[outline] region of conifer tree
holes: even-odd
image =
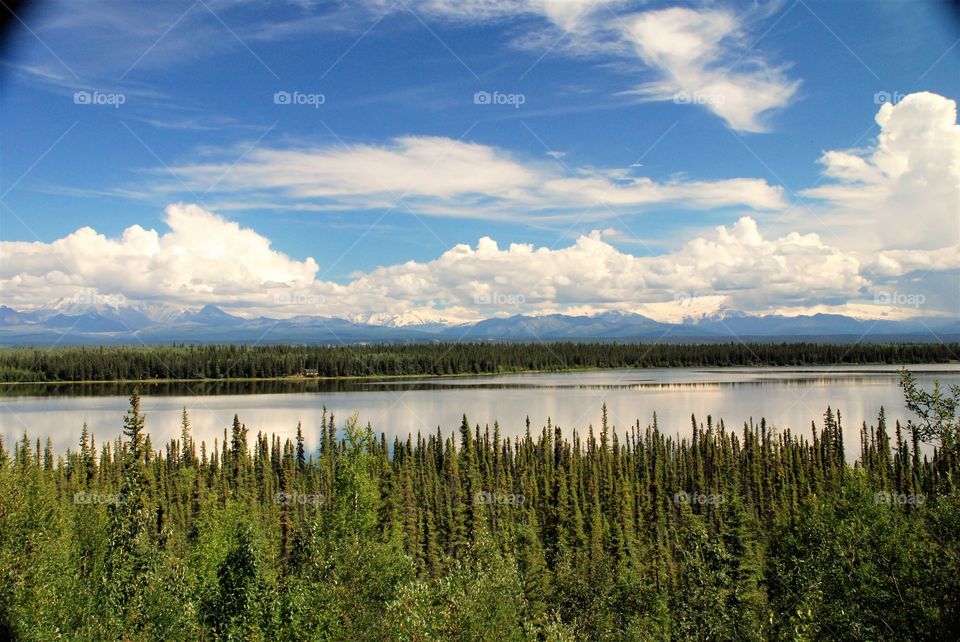
[[[145,417],[141,414],[139,390],[134,390],[130,398],[130,405],[124,420],[123,434],[126,438],[122,454],[122,472],[121,483],[117,497],[110,502],[109,543],[107,554],[107,565],[109,601],[113,608],[118,626],[138,630],[142,627],[140,617],[144,608],[144,579],[152,564],[152,545],[149,539],[149,518],[145,503],[146,483],[143,459]]]
[[[181,452],[180,457],[184,466],[191,467],[195,465],[195,450],[191,430],[191,426],[189,416],[185,406],[182,411],[181,422]]]

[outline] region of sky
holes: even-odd
[[[179,0],[151,3],[93,1],[39,3],[19,15],[0,62],[0,303],[22,311],[65,301],[168,307],[214,304],[240,316],[309,314],[352,318],[465,321],[514,314],[637,312],[666,322],[733,312],[794,315],[830,312],[865,318],[960,317],[960,18],[950,2],[912,0],[661,3],[608,0],[355,0],[351,2]]]

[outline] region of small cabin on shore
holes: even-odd
[[[319,373],[318,369],[312,368],[303,368],[301,371],[301,376],[308,377],[319,377]]]

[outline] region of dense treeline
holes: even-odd
[[[294,376],[309,368],[324,377],[476,374],[527,371],[553,371],[567,369],[635,367],[789,366],[881,363],[904,364],[949,362],[960,350],[959,344],[858,344],[854,345],[791,343],[775,344],[748,344],[740,343],[691,345],[623,343],[482,343],[381,344],[326,347],[281,345],[267,346],[207,345],[156,347],[118,347],[42,349],[22,348],[0,350],[0,381],[86,381],[99,380],[258,378]]]
[[[842,417],[828,408],[822,425],[808,436],[773,431],[764,421],[735,430],[693,417],[691,437],[679,439],[661,433],[656,424],[618,429],[601,417],[598,428],[566,435],[549,425],[517,439],[502,438],[497,427],[471,427],[465,417],[456,436],[418,435],[389,444],[350,418],[340,429],[333,416],[324,417],[318,453],[307,452],[300,429],[294,441],[248,431],[239,419],[214,444],[194,443],[185,409],[181,438],[154,450],[134,393],[121,438],[98,446],[84,425],[77,450],[58,456],[29,437],[0,450],[0,639],[484,640],[762,640],[945,640],[960,637],[960,504],[956,414],[959,391],[926,393],[905,377],[908,405],[921,420],[889,427],[881,409],[876,426],[860,426],[861,453],[852,466],[844,447]]]

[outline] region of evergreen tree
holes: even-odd
[[[130,405],[124,420],[123,434],[126,438],[122,455],[121,482],[118,495],[111,498],[98,498],[108,502],[110,510],[109,535],[109,547],[107,553],[108,599],[115,613],[116,625],[125,630],[139,631],[143,628],[142,614],[145,609],[143,585],[153,561],[152,543],[149,538],[149,519],[146,504],[146,482],[143,451],[145,418],[140,411],[140,397],[137,389],[130,396]]]

